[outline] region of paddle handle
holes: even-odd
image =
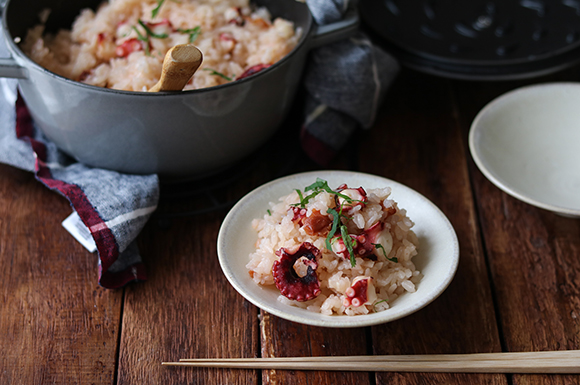
[[[164,59],[161,76],[159,82],[149,90],[150,92],[169,91],[181,91],[202,63],[203,56],[200,50],[192,44],[183,44],[172,47],[167,53]]]

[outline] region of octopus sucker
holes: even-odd
[[[372,277],[360,276],[353,279],[351,286],[345,292],[345,297],[343,303],[345,307],[351,306],[358,307],[367,304],[373,303],[377,297],[375,289],[372,281]]]
[[[320,286],[316,270],[318,266],[317,259],[321,255],[320,250],[309,242],[305,242],[293,250],[285,248],[280,248],[275,254],[280,257],[273,265],[272,272],[276,286],[282,295],[292,300],[301,301],[307,301],[317,297],[321,292]]]
[[[335,202],[336,206],[341,207],[347,212],[357,206],[364,206],[368,201],[367,194],[363,187],[353,188],[349,188],[346,184],[342,184],[337,190],[337,194],[335,197]],[[345,196],[349,198],[348,200],[339,195]]]

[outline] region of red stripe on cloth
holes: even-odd
[[[92,233],[94,239],[101,259],[102,266],[105,271],[116,261],[119,255],[118,245],[112,232],[104,223],[80,187],[74,184],[69,184],[59,180],[44,176],[37,178],[49,188],[58,191],[68,199],[83,222],[89,228],[96,225],[102,225],[100,231]],[[50,175],[48,168],[43,168],[42,174],[46,175],[46,169]]]
[[[300,135],[300,139],[301,145],[306,154],[314,161],[320,165],[327,166],[336,155],[336,151],[327,145],[311,134],[307,131],[306,126],[302,126]]]
[[[124,270],[116,273],[108,272],[109,271],[102,272],[101,268],[99,269],[100,283],[103,287],[112,289],[116,289],[126,285],[127,283],[132,282],[145,281],[147,277],[145,265],[142,263],[138,263]]]
[[[16,110],[16,134],[18,138],[22,138],[27,137],[32,138],[33,134],[33,130],[32,119],[30,113],[23,100],[19,93],[15,104]]]
[[[137,279],[145,279],[144,266],[127,268],[127,273],[106,274],[109,267],[118,259],[119,249],[112,231],[107,227],[102,219],[79,186],[54,179],[50,170],[44,163],[47,159],[47,150],[45,144],[32,138],[34,130],[30,113],[19,94],[16,103],[16,133],[18,138],[28,141],[36,155],[35,174],[36,178],[51,190],[56,190],[67,198],[85,225],[89,228],[99,224],[100,230],[92,234],[95,241],[101,262],[99,270],[99,283],[106,288],[118,288]],[[135,269],[140,273],[136,278],[133,273]]]

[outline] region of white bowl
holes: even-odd
[[[440,295],[450,283],[457,269],[459,254],[458,240],[453,227],[443,213],[432,203],[423,196],[410,188],[388,179],[367,174],[339,171],[321,171],[293,175],[272,181],[254,190],[241,199],[230,211],[223,222],[218,235],[217,249],[220,264],[225,275],[234,288],[251,303],[279,317],[292,321],[316,326],[331,327],[360,327],[383,323],[395,320],[410,314],[424,307]],[[417,285],[416,293],[405,293],[391,303],[391,308],[381,312],[354,316],[338,315],[328,316],[284,304],[276,299],[280,294],[275,286],[266,287],[256,284],[250,277],[246,265],[249,261],[249,254],[255,250],[257,235],[250,223],[255,218],[261,218],[269,207],[269,202],[277,202],[280,197],[289,194],[295,189],[302,189],[316,181],[317,176],[327,181],[331,187],[336,187],[343,183],[353,186],[362,186],[366,188],[392,187],[391,197],[399,203],[399,207],[407,210],[408,216],[416,224],[413,228],[419,239],[418,255],[412,258],[417,267],[425,276]]]
[[[517,89],[498,97],[482,109],[473,121],[469,136],[469,144],[471,153],[475,162],[483,174],[498,187],[512,196],[532,205],[569,217],[580,217],[580,83],[547,83]]]

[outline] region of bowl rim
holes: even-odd
[[[468,136],[468,144],[474,162],[485,177],[500,189],[509,195],[533,206],[553,212],[563,216],[576,218],[580,216],[580,209],[566,207],[540,201],[529,196],[520,190],[511,186],[494,170],[486,166],[485,158],[479,149],[478,135],[482,132],[481,121],[487,117],[487,115],[494,113],[505,101],[520,97],[521,95],[549,88],[572,88],[580,90],[580,82],[563,82],[548,82],[535,84],[519,87],[500,95],[489,102],[478,112],[471,125]]]
[[[313,326],[336,328],[346,328],[370,326],[394,321],[409,315],[425,307],[441,295],[451,283],[457,271],[459,260],[459,243],[455,232],[449,220],[435,204],[416,191],[404,185],[384,177],[360,172],[326,170],[298,173],[279,178],[265,184],[253,190],[240,199],[228,213],[223,221],[218,234],[217,245],[218,259],[223,272],[229,282],[240,295],[254,305],[274,315],[287,320]],[[398,309],[394,306],[385,311],[354,316],[340,315],[324,315],[288,305],[284,308],[290,311],[282,311],[253,296],[245,290],[245,285],[238,279],[239,275],[231,269],[227,262],[228,261],[226,240],[228,229],[235,224],[238,216],[243,212],[242,208],[253,200],[265,200],[256,197],[279,184],[283,184],[293,179],[322,177],[324,179],[330,174],[340,176],[348,182],[347,177],[354,177],[371,178],[387,183],[391,187],[399,188],[399,193],[410,193],[423,204],[427,206],[445,228],[450,250],[447,269],[438,283],[426,291],[421,300],[403,308]],[[259,285],[252,281],[248,283],[259,288]],[[261,202],[267,207],[268,200]],[[406,293],[412,295],[415,293]]]

